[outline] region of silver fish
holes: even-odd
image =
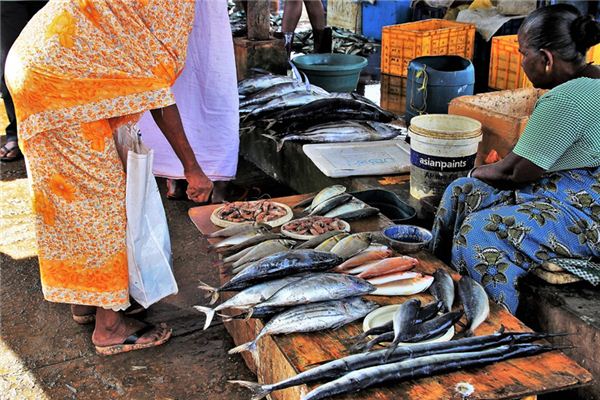
[[[420,300],[412,298],[401,304],[394,314],[392,319],[393,323],[394,338],[386,354],[386,360],[394,351],[397,348],[401,338],[405,334],[411,329],[414,324],[420,308],[421,304]]]
[[[296,242],[291,240],[281,239],[277,239],[273,240],[269,240],[252,247],[252,250],[248,253],[232,264],[234,268],[247,263],[251,262],[256,261],[265,257],[282,251],[285,251],[292,247]]]
[[[263,75],[255,78],[249,78],[242,81],[238,84],[238,93],[241,95],[245,95],[246,97],[251,94],[280,83],[287,82],[292,82],[297,80],[286,76],[278,75]]]
[[[332,248],[330,252],[337,255],[343,259],[347,259],[359,253],[368,248],[371,243],[372,238],[372,234],[369,232],[360,232],[362,233],[353,234],[343,239]]]
[[[317,215],[324,215],[331,210],[341,205],[350,201],[354,198],[352,195],[345,193],[332,197],[316,205],[309,214],[310,216]]]
[[[249,308],[268,299],[279,290],[286,286],[303,278],[302,275],[296,275],[275,280],[269,281],[252,286],[238,293],[226,301],[214,308],[199,306],[194,306],[195,309],[206,314],[206,319],[204,327],[205,331],[209,327],[214,317],[215,313],[222,310],[232,308],[242,309]]]
[[[306,212],[310,212],[319,204],[331,198],[346,192],[346,187],[339,185],[335,185],[324,188],[320,191],[313,199],[310,206],[305,209]]]
[[[272,228],[268,225],[263,223],[252,222],[249,222],[230,226],[207,235],[208,238],[225,237],[229,237],[237,235],[246,232],[256,230],[262,228],[270,230]]]
[[[351,200],[327,212],[324,216],[329,217],[335,217],[338,215],[343,214],[348,212],[362,209],[369,208],[369,205],[358,199],[353,197]]]
[[[342,219],[347,221],[351,221],[371,217],[376,215],[380,212],[378,208],[370,207],[344,212],[337,215],[336,218]]]
[[[349,236],[351,234],[343,232],[345,233],[340,233],[326,240],[316,247],[315,246],[315,250],[319,251],[330,252],[333,247],[343,239]]]
[[[374,291],[375,287],[366,281],[356,277],[344,274],[332,273],[314,273],[306,276],[300,280],[283,288],[270,298],[259,305],[262,306],[293,306],[298,305],[365,295]]]
[[[248,240],[262,235],[269,231],[264,228],[259,227],[251,230],[240,233],[233,236],[228,237],[214,245],[210,246],[210,248],[220,249],[225,247],[237,245],[242,243]]]
[[[297,82],[283,82],[262,90],[247,97],[238,104],[240,108],[259,105],[267,102],[283,95],[296,92],[310,93],[305,86],[302,85]]]
[[[230,350],[229,354],[239,353],[245,351],[250,351],[255,359],[257,359],[257,342],[265,335],[285,334],[301,332],[310,332],[331,329],[336,329],[363,317],[378,307],[376,303],[364,300],[359,297],[302,305],[294,307],[275,316],[267,323],[253,341],[241,345]]]
[[[231,254],[238,252],[248,247],[254,246],[268,240],[279,239],[285,238],[280,234],[268,232],[251,237],[244,241],[235,245],[218,249],[216,250],[222,253]]]
[[[329,239],[335,236],[342,234],[344,232],[337,230],[329,231],[316,237],[304,242],[299,245],[295,246],[295,249],[314,249]]]
[[[284,95],[271,100],[264,104],[253,108],[245,118],[255,118],[262,115],[279,111],[289,108],[300,106],[325,97],[325,95],[314,93],[314,85],[313,88],[313,93],[297,92],[288,93]]]
[[[454,282],[451,276],[446,270],[442,268],[438,268],[433,275],[434,277],[434,281],[431,286],[429,290],[432,295],[438,300],[443,302],[444,307],[443,312],[447,312],[451,311],[454,300],[455,295],[454,286]]]
[[[257,246],[252,246],[244,249],[227,257],[223,258],[223,263],[228,264],[232,263],[236,261],[252,250],[252,249]]]
[[[476,328],[488,318],[490,309],[489,304],[489,299],[483,287],[471,278],[463,275],[457,284],[458,288],[458,292],[467,320],[467,324],[464,335],[468,337],[473,335]]]

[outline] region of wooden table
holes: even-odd
[[[582,386],[592,381],[592,375],[558,350],[540,355],[501,362],[485,367],[435,376],[366,390],[356,394],[335,397],[338,399],[417,399],[422,400],[461,399],[455,388],[459,382],[468,382],[476,389],[469,399],[506,399],[523,398],[534,399],[536,395]],[[258,344],[260,362],[256,366],[249,354],[242,354],[246,363],[262,383],[272,383],[286,378],[308,369],[314,364],[348,355],[347,345],[342,341],[362,332],[362,320],[333,331],[263,337]],[[529,331],[530,329],[503,308],[495,304],[491,304],[490,318],[477,329],[476,334],[481,335],[493,333],[503,326],[509,331]],[[263,326],[262,321],[253,319],[248,321],[237,320],[224,324],[237,345],[253,340]],[[216,205],[209,205],[190,209],[189,216],[201,233],[207,234],[220,229],[212,224],[209,218]],[[421,271],[432,274],[440,266],[452,273],[455,280],[460,276],[426,251],[422,251],[415,256],[421,260]],[[352,232],[379,230],[390,222],[382,215],[351,223]],[[319,385],[304,385],[275,392],[270,395],[276,400],[299,400],[304,393]],[[366,297],[383,305],[402,302],[406,298],[375,296]],[[274,200],[290,205],[305,199],[307,195],[297,195]],[[429,294],[415,295],[424,303],[433,300]],[[227,282],[230,276],[221,268],[221,283]]]

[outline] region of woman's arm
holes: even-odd
[[[472,171],[471,176],[480,179],[494,187],[501,189],[513,189],[526,184],[536,181],[544,174],[545,170],[528,160],[511,152],[504,159],[493,164],[481,166]]]
[[[183,166],[186,179],[188,183],[187,195],[189,199],[198,202],[204,202],[208,201],[213,186],[211,181],[205,175],[197,162],[195,155],[186,137],[177,106],[174,104],[163,108],[152,110],[150,111],[156,123],[161,130],[172,147]]]

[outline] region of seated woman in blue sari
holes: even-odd
[[[533,267],[555,258],[586,259],[600,256],[600,67],[586,63],[586,50],[600,42],[600,24],[590,16],[581,16],[576,8],[568,5],[557,5],[537,9],[525,19],[518,36],[523,69],[536,88],[551,89],[538,100],[534,111],[521,137],[512,152],[499,162],[475,168],[468,177],[456,180],[446,190],[436,216],[433,229],[432,251],[461,272],[481,282],[492,299],[506,306],[512,313],[516,312],[519,301],[517,286],[519,279]]]

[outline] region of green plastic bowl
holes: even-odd
[[[308,76],[310,83],[318,86],[330,92],[351,92],[356,89],[360,75],[361,70],[367,65],[367,59],[361,56],[342,54],[310,54],[296,57],[292,61],[299,70]]]

